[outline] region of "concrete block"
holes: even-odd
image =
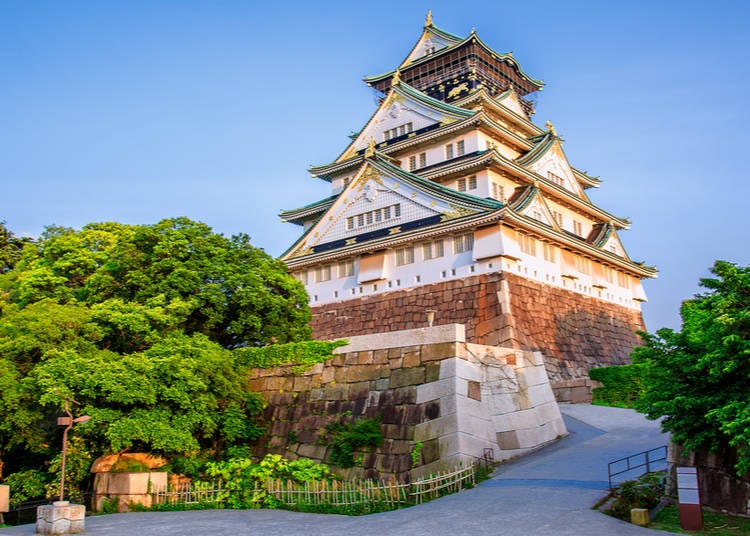
[[[648,509],[640,508],[632,508],[631,511],[631,523],[636,525],[643,526],[647,526],[649,522],[649,513]]]
[[[71,504],[67,501],[57,501],[52,504],[39,506],[37,510],[36,533],[42,535],[74,534],[84,532],[85,528],[85,505]]]

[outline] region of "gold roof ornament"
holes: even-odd
[[[557,136],[557,132],[554,126],[551,122],[552,121],[547,120],[545,124],[545,125],[547,128],[548,132],[550,132],[553,136]]]
[[[425,27],[428,27],[433,25],[433,21],[432,14],[431,10],[428,10],[425,22]]]
[[[368,145],[365,151],[364,156],[366,158],[371,158],[375,155],[376,149],[375,147],[376,145],[374,138],[371,137],[368,143]]]
[[[391,84],[392,87],[400,83],[401,79],[400,70],[397,69],[394,74],[392,79]]]

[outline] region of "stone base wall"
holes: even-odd
[[[452,324],[405,331],[350,337],[348,345],[337,349],[335,357],[301,374],[293,374],[289,367],[256,370],[249,381],[249,388],[264,395],[269,404],[265,412],[268,433],[257,442],[254,454],[260,458],[268,453],[278,453],[290,458],[303,457],[329,462],[331,450],[327,425],[337,422],[350,422],[359,418],[381,418],[385,440],[382,447],[360,451],[357,467],[341,472],[346,477],[380,478],[393,476],[404,482],[421,474],[451,468],[460,463],[471,463],[491,448],[496,460],[521,454],[566,433],[564,425],[547,377],[542,354],[466,343],[464,326]],[[415,464],[411,456],[420,450]]]
[[[716,510],[742,516],[750,516],[750,471],[741,477],[737,476],[734,466],[737,461],[737,454],[735,449],[725,448],[713,453],[705,449],[695,452],[689,452],[671,443],[668,450],[668,456],[671,468],[669,492],[673,495],[677,496],[676,477],[676,465],[696,467],[698,472],[701,505],[710,507]]]
[[[640,311],[611,303],[561,288],[549,286],[506,272],[492,273],[362,297],[312,307],[314,336],[319,339],[345,338],[357,335],[419,328],[427,325],[426,310],[436,310],[434,325],[456,323],[465,325],[467,341],[480,344],[544,352],[548,373],[559,400],[590,400],[590,385],[569,383],[574,380],[587,379],[587,370],[595,367],[628,363],[630,350],[640,342],[635,330],[645,329]]]

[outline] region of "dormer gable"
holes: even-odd
[[[611,223],[602,223],[594,226],[591,233],[589,241],[597,247],[623,258],[627,258],[624,246],[620,240],[614,225]]]
[[[432,98],[403,83],[397,82],[367,123],[354,140],[338,158],[335,162],[340,162],[353,156],[367,147],[372,139],[377,144],[385,143],[405,137],[414,136],[418,132],[431,127],[435,128],[444,124],[449,124],[473,115],[477,112],[453,106]]]
[[[515,91],[511,89],[503,93],[494,100],[499,104],[519,115],[522,117],[528,117],[528,116],[521,103]]]
[[[458,192],[404,171],[376,155],[366,159],[353,179],[314,225],[282,256],[282,260],[318,253],[327,252],[399,233],[408,229],[414,229],[501,208],[503,204],[493,200],[479,198]]]
[[[438,51],[463,41],[463,38],[440,29],[433,24],[431,14],[429,14],[424,27],[423,32],[417,42],[399,67],[406,66],[413,62],[425,56],[436,53]]]
[[[528,170],[569,191],[581,199],[588,199],[579,183],[573,170],[562,148],[561,139],[554,132],[549,131],[542,136],[537,138],[537,146],[528,153],[515,161]]]

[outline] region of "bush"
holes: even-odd
[[[34,469],[29,469],[10,474],[6,477],[5,482],[10,488],[10,499],[11,505],[15,506],[28,500],[46,498],[46,486],[50,479],[50,474]]]
[[[592,392],[593,396],[592,403],[607,406],[631,408],[644,391],[642,378],[645,372],[644,364],[630,364],[596,368],[589,370],[589,376],[592,380],[602,383],[602,387],[594,388]]]
[[[613,493],[616,499],[608,513],[613,516],[628,521],[630,520],[630,510],[634,508],[639,508],[652,509],[658,504],[663,494],[663,473],[652,473],[643,476],[637,480],[623,482],[616,487]]]
[[[332,448],[330,462],[343,468],[349,468],[355,466],[354,454],[355,450],[362,447],[373,447],[380,446],[384,440],[380,417],[372,419],[366,418],[346,424],[339,422],[328,425],[327,429],[332,435],[329,444]]]

